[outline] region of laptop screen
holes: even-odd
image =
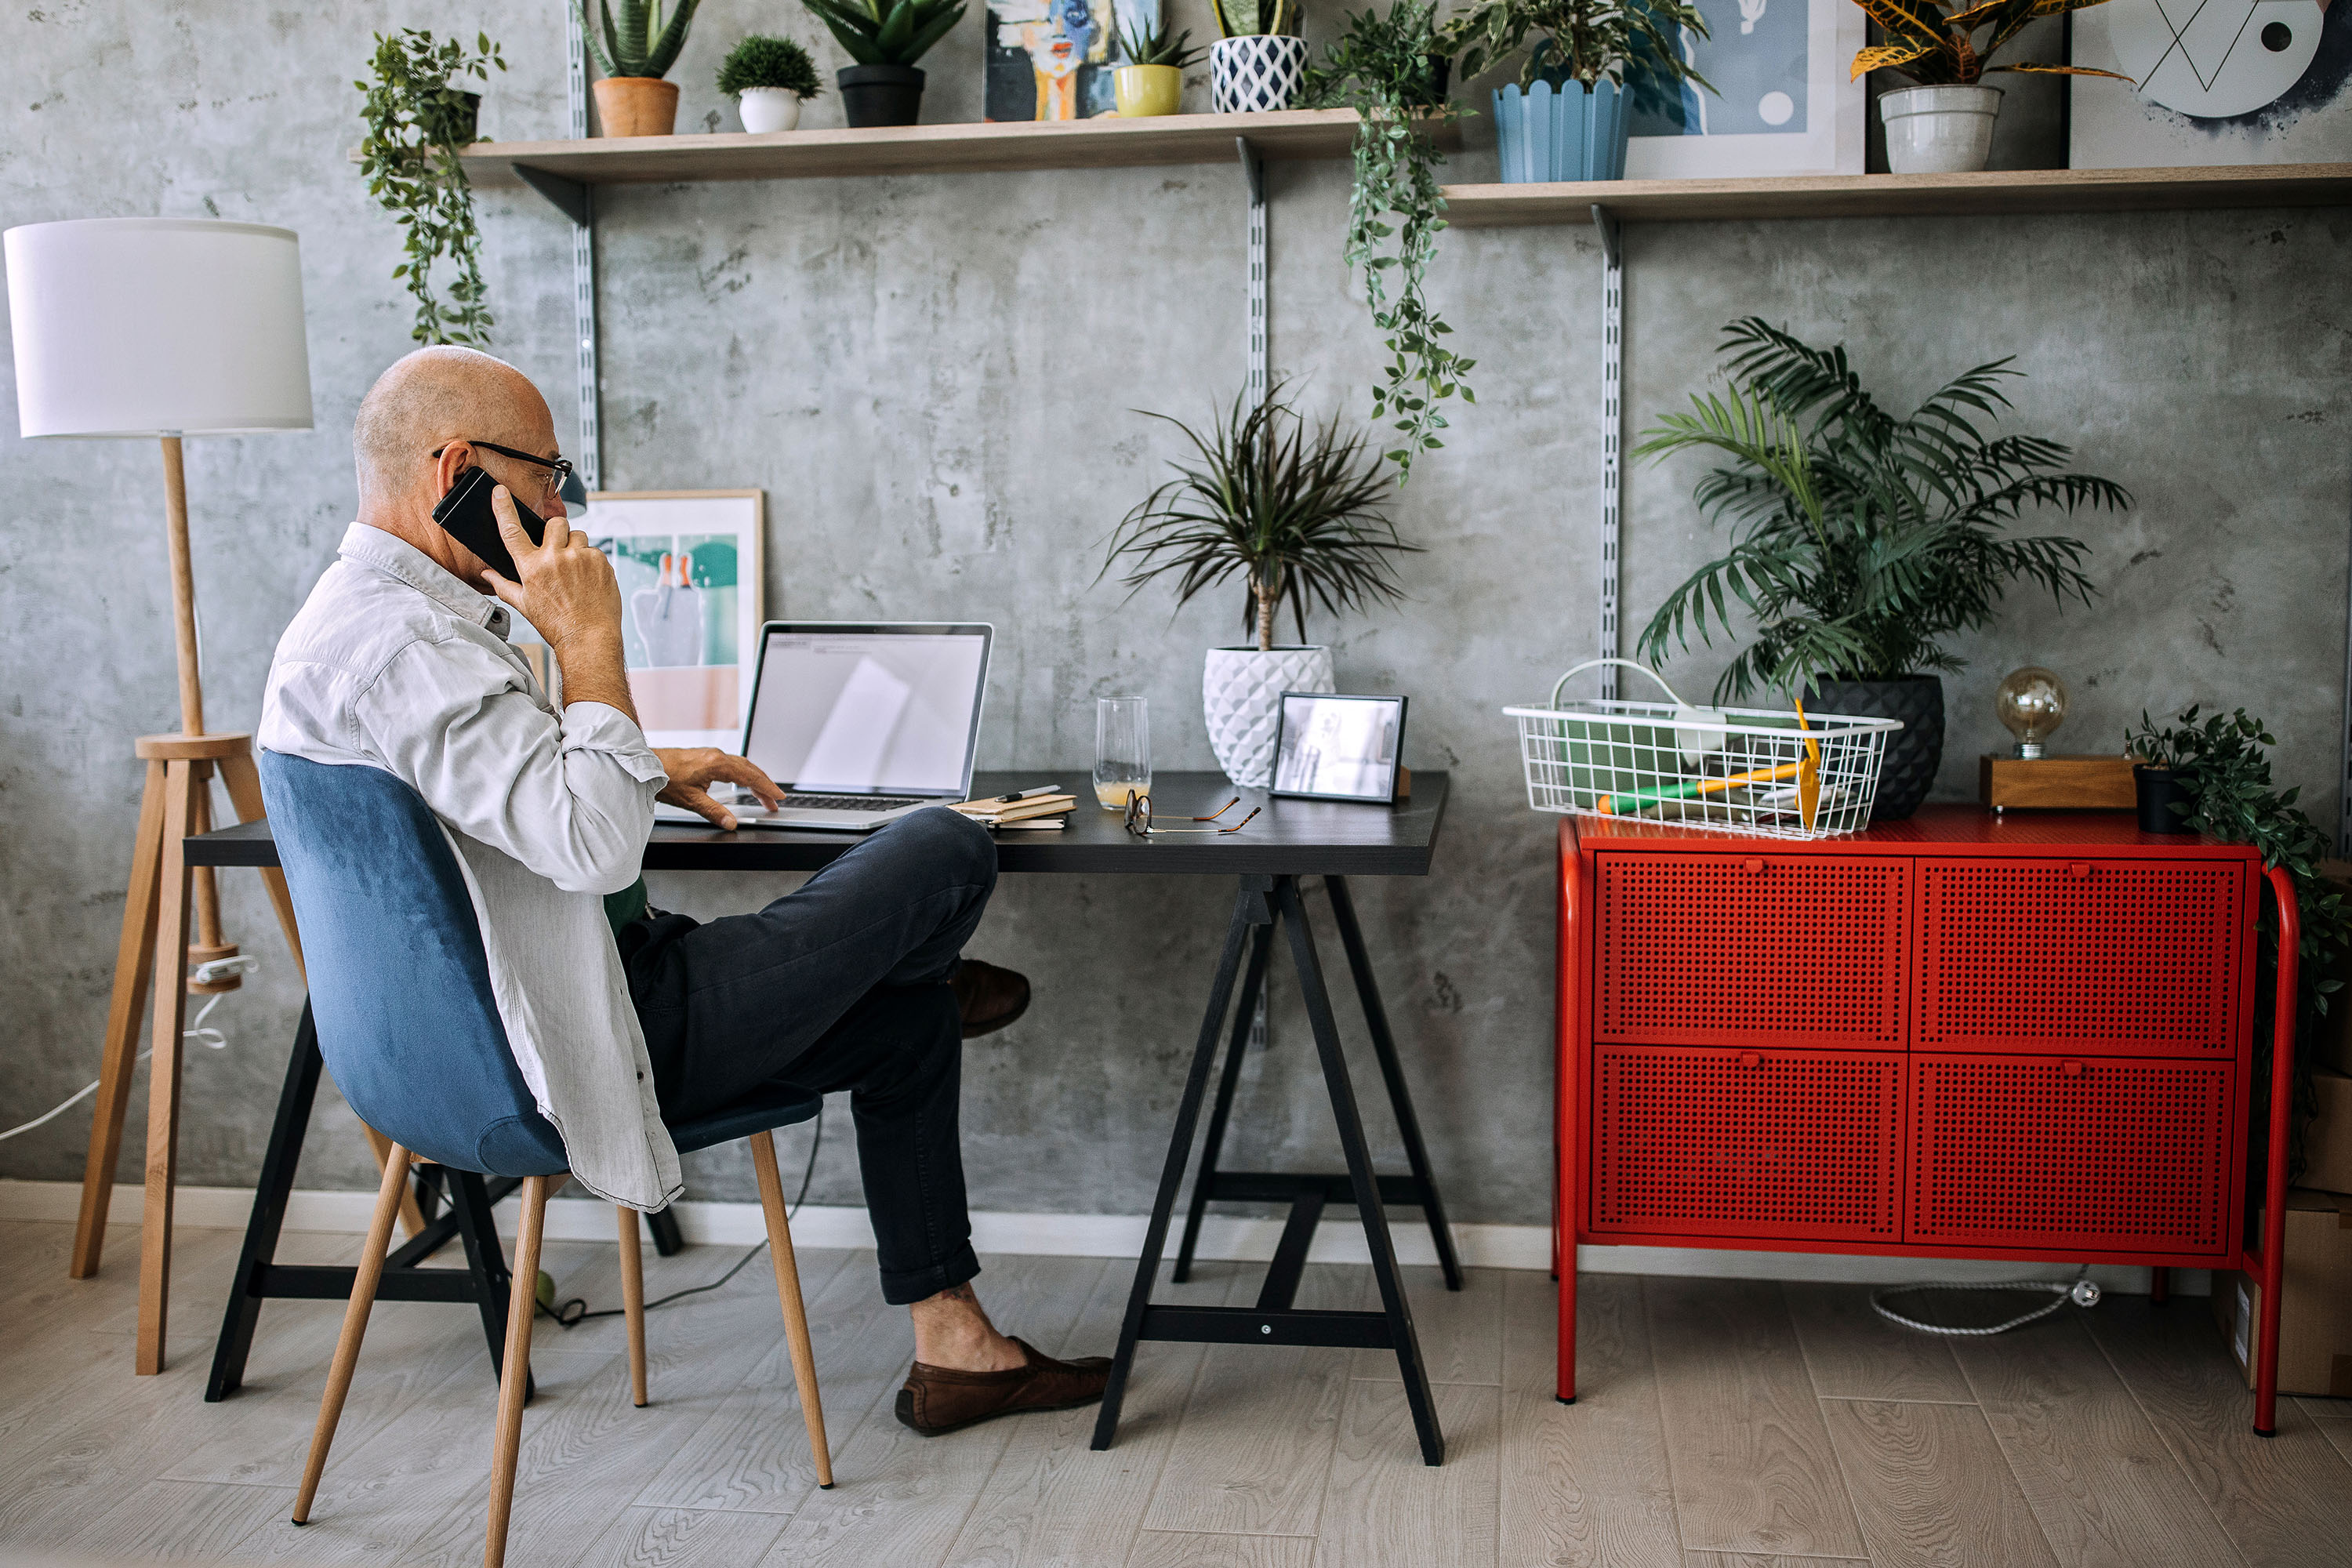
[[[988,635],[985,626],[830,629],[814,625],[770,625],[766,630],[743,754],[781,784],[805,791],[898,795],[956,795],[967,788],[985,676]]]

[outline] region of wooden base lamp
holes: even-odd
[[[238,952],[223,935],[213,870],[185,866],[182,840],[212,826],[210,779],[217,771],[240,821],[260,817],[263,808],[247,733],[207,733],[203,710],[182,449],[183,437],[310,429],[312,419],[297,235],[283,228],[226,221],[129,218],[43,223],[7,229],[5,243],[21,435],[26,437],[160,438],[182,730],[135,741],[147,774],[102,1051],[100,1077],[69,1275],[86,1279],[98,1268],[151,976],[153,1004],[136,1368],[142,1374],[163,1371],[185,994],[236,987],[236,970],[215,963]],[[301,949],[282,876],[263,874],[298,969]]]

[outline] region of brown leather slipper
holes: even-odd
[[[1030,982],[1019,973],[969,958],[962,960],[950,984],[960,1008],[962,1038],[969,1039],[992,1033],[1015,1022],[1025,1013],[1031,999]]]
[[[1003,1415],[1037,1410],[1062,1410],[1097,1403],[1103,1397],[1112,1363],[1108,1357],[1088,1357],[1062,1361],[1045,1356],[1015,1336],[1011,1340],[1027,1357],[1026,1366],[997,1372],[970,1372],[914,1363],[906,1384],[897,1395],[895,1413],[899,1423],[926,1436],[938,1436]]]

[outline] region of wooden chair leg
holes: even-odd
[[[819,1486],[829,1490],[834,1481],[811,1341],[772,1132],[763,1130],[748,1138],[755,1166],[790,1356]]]
[[[520,1222],[512,1268],[512,1283],[492,1459],[492,1475],[484,1561],[485,1568],[503,1568],[517,1467],[522,1411],[525,1399],[549,1180],[544,1176],[530,1176],[523,1183]]]
[[[307,1523],[355,1368],[391,1241],[391,1234],[406,1185],[411,1153],[396,1142],[390,1147],[367,1240],[361,1257],[341,1336],[334,1352],[312,1442],[291,1518],[296,1526]]]
[[[645,1319],[645,1298],[641,1254],[640,1218],[637,1210],[618,1206],[619,1258],[634,1405],[642,1408],[648,1404]]]

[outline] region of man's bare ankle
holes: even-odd
[[[1021,1349],[994,1329],[969,1284],[959,1284],[909,1307],[916,1336],[916,1360],[926,1364],[955,1370],[982,1372],[1013,1370],[1027,1363]]]

